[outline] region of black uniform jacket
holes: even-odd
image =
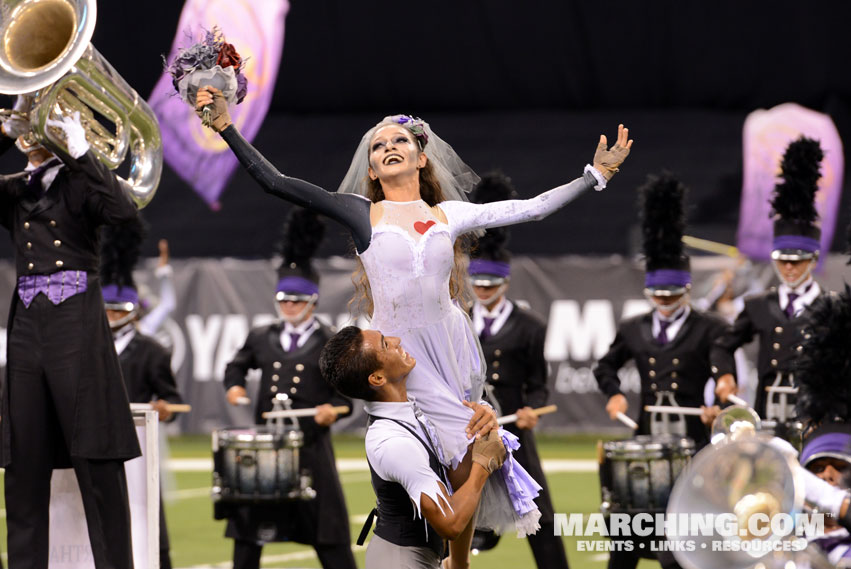
[[[317,494],[315,500],[294,502],[272,507],[246,506],[235,508],[225,513],[230,519],[226,533],[228,537],[264,541],[295,541],[308,544],[350,543],[349,520],[335,462],[329,429],[316,424],[313,418],[301,418],[299,424],[305,436],[305,445],[300,451],[301,467],[310,469]],[[314,331],[303,346],[294,351],[284,352],[280,339],[282,325],[278,323],[252,329],[244,345],[225,369],[224,389],[237,385],[245,386],[245,373],[250,369],[261,369],[262,373],[255,413],[256,424],[266,424],[261,414],[272,409],[272,401],[277,393],[286,393],[292,401],[293,408],[310,408],[326,403],[336,406],[344,405],[351,408],[352,403],[327,384],[322,377],[318,365],[320,351],[333,333],[324,324]]]
[[[618,372],[629,359],[634,360],[641,379],[639,426],[638,434],[649,434],[650,415],[644,411],[644,406],[656,404],[656,393],[660,391],[672,392],[678,404],[685,407],[698,407],[704,404],[704,391],[706,383],[712,376],[710,353],[713,343],[727,328],[727,324],[718,317],[700,312],[692,308],[684,323],[672,341],[663,346],[652,336],[652,312],[625,320],[619,325],[617,334],[606,355],[597,362],[594,373],[601,391],[609,398],[621,392]],[[707,441],[707,430],[697,416],[686,417],[686,432],[699,446]]]
[[[99,266],[97,229],[100,225],[122,223],[135,217],[136,208],[113,174],[89,152],[77,160],[69,159],[44,195],[40,197],[26,186],[27,174],[0,176],[0,223],[9,230],[15,247],[17,274],[49,274],[62,270],[88,270],[88,291],[57,306],[54,310],[79,310],[79,326],[67,330],[68,335],[81,335],[88,339],[82,352],[67,355],[69,368],[75,370],[75,399],[60,402],[67,408],[59,416],[63,433],[71,432],[69,453],[73,456],[91,459],[129,459],[141,455],[113,340],[106,317],[97,271]],[[0,421],[2,440],[0,447],[0,466],[10,462],[10,431],[7,421]],[[8,382],[3,382],[1,415],[7,416],[9,407]],[[13,324],[17,302],[17,290],[13,293],[7,333],[14,334]],[[56,463],[57,467],[70,465]]]
[[[137,403],[147,403],[156,399],[164,400],[170,403],[178,404],[184,402],[177,388],[175,378],[170,366],[170,352],[156,340],[137,331],[119,356],[123,375],[130,402]]]
[[[528,406],[534,408],[546,405],[549,391],[547,387],[548,367],[544,357],[544,343],[546,335],[546,323],[532,312],[514,304],[511,313],[497,333],[480,341],[487,365],[486,381],[491,388],[503,415],[513,414],[520,408]],[[537,451],[534,432],[526,429],[519,429],[512,423],[504,427],[519,437],[522,446],[512,454],[537,482],[542,485],[543,490],[535,501],[541,511],[543,521],[553,519],[553,508],[548,488]]]
[[[755,335],[759,335],[759,346],[757,368],[759,379],[756,392],[754,409],[761,417],[765,417],[767,394],[764,386],[773,384],[779,371],[786,375],[793,371],[795,361],[800,353],[809,314],[809,306],[800,314],[790,319],[780,308],[779,294],[773,286],[770,290],[747,298],[744,308],[730,329],[716,340],[711,355],[714,374],[716,378],[728,373],[735,375],[734,353],[736,349],[750,342]],[[813,302],[814,304],[827,293],[823,289]]]

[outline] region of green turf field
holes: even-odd
[[[232,541],[223,537],[225,522],[213,520],[209,493],[211,478],[210,472],[172,472],[165,481],[166,493],[166,513],[171,541],[172,562],[176,568],[201,567],[231,567]],[[597,512],[600,502],[597,472],[558,472],[547,474],[556,512]],[[500,569],[535,568],[534,560],[527,542],[512,535],[503,537],[496,549],[474,556],[472,564],[473,569]],[[364,520],[374,503],[368,472],[348,472],[340,474],[351,520],[352,540],[356,539]],[[582,437],[538,437],[539,451],[543,459],[595,459],[596,438]],[[263,567],[316,568],[320,567],[311,547],[294,544],[270,544],[264,548]],[[170,439],[170,458],[207,458],[211,457],[209,437],[186,436]],[[604,568],[607,554],[577,551],[576,538],[565,538],[565,544],[570,564],[574,568]],[[362,438],[338,435],[335,439],[335,450],[338,458],[365,458]],[[1,548],[5,552],[5,510],[3,510]],[[363,568],[364,552],[356,549],[357,564]],[[654,562],[642,561],[638,569],[658,567]]]

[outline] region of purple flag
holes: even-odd
[[[822,177],[819,181],[815,201],[821,224],[821,251],[828,251],[833,238],[842,185],[844,164],[842,143],[837,129],[829,116],[791,103],[785,103],[768,110],[758,110],[749,114],[745,121],[743,132],[744,175],[738,232],[738,247],[741,253],[754,260],[768,260],[772,249],[773,221],[769,216],[771,209],[769,202],[778,179],[782,157],[789,143],[802,135],[818,140],[825,155],[820,168]]]
[[[200,39],[203,30],[211,30],[215,25],[220,28],[226,41],[234,46],[240,55],[247,60],[243,70],[248,82],[247,96],[241,104],[229,107],[232,120],[246,139],[251,141],[258,131],[269,108],[279,66],[283,46],[285,17],[289,8],[288,0],[187,0],[182,12],[176,36],[167,61],[172,61],[178,49],[188,47]],[[180,177],[192,186],[214,211],[220,207],[218,199],[238,162],[226,144],[217,133],[203,126],[191,107],[185,103],[176,95],[170,74],[164,72],[149,98],[149,104],[159,119],[162,136],[165,160]]]

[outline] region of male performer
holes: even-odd
[[[503,415],[517,413],[518,421],[504,427],[519,437],[521,447],[513,455],[518,461],[542,487],[536,503],[541,512],[541,529],[535,534],[527,537],[538,567],[542,569],[568,568],[568,564],[562,540],[554,531],[554,510],[536,446],[534,432],[538,419],[531,409],[546,405],[548,394],[547,382],[548,366],[544,358],[544,343],[546,335],[546,324],[534,313],[517,305],[506,297],[510,279],[510,254],[504,247],[508,239],[508,228],[493,228],[481,237],[473,251],[469,269],[470,279],[476,298],[471,313],[474,328],[479,336],[486,361],[488,394],[492,396]],[[514,198],[515,193],[508,178],[499,174],[485,175],[471,196],[471,201],[483,203]]]
[[[138,328],[140,309],[140,300],[132,272],[140,253],[140,247],[145,234],[142,219],[138,218],[122,225],[104,227],[102,234],[103,241],[101,274],[106,312],[120,363],[129,401],[133,403],[151,403],[158,412],[160,421],[171,421],[176,417],[168,408],[169,404],[183,403],[170,364],[171,356],[168,350],[151,337],[142,333]],[[167,526],[161,498],[160,503],[160,569],[171,569],[170,548]]]
[[[85,509],[94,565],[99,569],[133,567],[124,461],[139,456],[140,451],[118,361],[104,310],[98,274],[98,229],[100,225],[120,223],[134,218],[137,210],[115,176],[91,154],[78,114],[48,123],[65,134],[69,154],[60,160],[28,135],[17,138],[17,146],[27,155],[29,163],[24,173],[0,177],[0,222],[10,231],[15,248],[18,280],[9,316],[7,378],[3,384],[0,461],[6,468],[5,483],[9,560],[11,567],[47,568],[49,555],[49,509],[51,469],[74,466]],[[7,149],[14,142],[7,138],[2,143]]]
[[[851,289],[847,285],[843,292],[824,295],[810,307],[802,353],[794,364],[795,379],[800,391],[797,400],[797,417],[807,423],[809,434],[805,437],[800,459],[802,465],[833,486],[846,489],[851,485],[851,425],[848,421],[851,416],[851,353],[848,342],[851,332]],[[851,567],[851,535],[847,532],[851,525],[851,517],[846,513],[844,519],[825,517],[825,537],[814,541],[824,550],[831,563],[838,565],[842,560]],[[851,246],[851,225],[847,236]]]
[[[689,435],[699,448],[708,443],[708,431],[697,416],[685,417],[685,426],[682,415],[649,414],[644,411],[644,405],[672,405],[688,407],[704,406],[704,388],[711,375],[709,356],[713,342],[724,330],[726,325],[720,318],[698,311],[689,304],[691,281],[689,258],[683,253],[682,238],[684,227],[682,203],[686,188],[669,174],[665,173],[658,177],[651,176],[640,190],[643,198],[643,244],[646,261],[645,294],[654,306],[652,312],[623,321],[607,354],[599,360],[594,370],[600,389],[608,398],[606,409],[613,421],[619,412],[625,413],[629,405],[620,390],[619,370],[630,358],[636,362],[641,379],[641,409],[639,413],[639,434],[672,434]]]
[[[717,383],[716,393],[722,401],[736,391],[734,351],[758,335],[760,344],[757,366],[759,380],[757,385],[754,409],[762,417],[789,421],[794,415],[794,395],[767,394],[766,386],[794,387],[793,367],[795,359],[800,356],[808,307],[824,293],[811,274],[818,261],[820,230],[816,225],[817,214],[814,202],[823,154],[817,141],[801,137],[788,146],[781,164],[782,180],[776,187],[772,207],[775,213],[773,247],[771,255],[781,285],[746,299],[744,308],[734,323],[716,343],[712,351],[712,364]]]
[[[216,518],[229,517],[226,535],[235,539],[234,554],[234,569],[258,569],[263,544],[276,541],[293,541],[313,545],[323,567],[330,569],[355,568],[351,547],[348,515],[335,463],[329,428],[338,418],[333,406],[351,406],[350,401],[340,395],[322,379],[319,369],[319,353],[333,333],[313,316],[319,290],[319,275],[309,262],[322,237],[324,227],[315,214],[299,208],[294,210],[290,216],[275,296],[281,318],[280,322],[251,330],[244,345],[226,368],[224,383],[229,403],[236,405],[246,395],[245,376],[249,369],[262,369],[262,375],[256,403],[255,419],[257,424],[265,424],[262,414],[272,409],[275,396],[286,395],[294,408],[317,408],[316,417],[299,419],[304,435],[304,446],[300,451],[301,467],[311,470],[316,499],[283,504],[229,507],[217,504]]]
[[[806,438],[800,458],[801,465],[824,481],[837,488],[848,488],[851,474],[851,425],[844,423],[826,423],[814,431]],[[812,540],[825,554],[832,565],[836,566],[843,562],[842,568],[851,566],[851,535],[847,529],[841,526],[833,516],[825,516],[824,535]]]
[[[370,422],[365,440],[366,452],[377,500],[378,520],[366,554],[366,566],[370,569],[438,569],[445,548],[443,539],[456,539],[469,523],[477,508],[487,477],[502,466],[506,451],[499,436],[493,431],[473,442],[471,472],[465,483],[450,496],[448,479],[437,455],[434,427],[412,400],[407,397],[406,378],[417,362],[401,347],[399,338],[385,337],[378,331],[348,326],[328,341],[319,359],[322,373],[328,383],[349,397],[365,400]],[[360,544],[372,523],[373,509],[360,536]]]

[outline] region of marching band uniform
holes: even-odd
[[[818,463],[824,459],[829,459],[836,465],[844,463],[844,468],[839,472],[847,479],[851,471],[851,425],[843,423],[826,423],[807,437],[800,458],[801,465],[814,473],[824,476],[823,472],[827,467],[823,464]],[[836,566],[847,567],[851,566],[851,534],[845,527],[837,526],[834,521],[831,527],[826,527],[824,535],[819,536],[812,540],[824,553],[832,565]],[[848,487],[841,483],[839,487]]]
[[[712,353],[713,372],[718,381],[725,377],[734,378],[735,370],[733,352],[759,335],[758,378],[754,410],[762,417],[784,421],[794,418],[795,395],[767,395],[766,386],[795,386],[793,371],[795,360],[801,355],[809,307],[824,294],[811,275],[819,254],[820,229],[816,225],[817,214],[814,204],[822,152],[817,142],[803,137],[789,144],[781,164],[783,181],[776,187],[772,206],[777,215],[774,225],[772,259],[781,282],[780,286],[745,300],[745,306],[730,329],[717,341]],[[780,267],[787,261],[808,263],[808,267],[800,277],[788,282]]]
[[[149,403],[155,400],[175,404],[183,403],[170,363],[171,353],[155,339],[139,331],[140,300],[133,276],[133,270],[139,256],[144,234],[144,224],[138,216],[131,222],[105,228],[102,234],[103,244],[101,255],[101,275],[104,301],[113,334],[115,349],[118,354],[125,386],[130,403]],[[159,533],[160,569],[171,569],[170,546],[167,526],[161,495],[159,505],[160,529]],[[177,417],[173,415],[165,420],[170,421]]]
[[[698,450],[708,443],[708,432],[699,417],[645,412],[645,405],[703,407],[705,386],[712,375],[709,356],[714,340],[725,330],[726,323],[718,317],[700,312],[688,303],[691,284],[690,261],[683,251],[682,234],[684,229],[683,210],[684,186],[668,174],[651,178],[640,190],[643,200],[643,247],[646,260],[645,294],[654,306],[654,311],[625,320],[619,324],[617,334],[607,354],[597,362],[594,371],[600,390],[607,396],[609,406],[621,401],[625,411],[626,403],[620,390],[619,370],[630,359],[634,360],[641,379],[640,409],[637,434],[689,436]],[[635,568],[640,557],[656,558],[666,569],[679,567],[670,552],[652,553],[636,545],[634,551],[613,551],[610,556],[608,568]]]
[[[664,321],[656,311],[625,320],[619,325],[617,335],[606,355],[597,362],[594,372],[601,390],[608,398],[620,393],[620,380],[617,373],[630,359],[634,360],[641,379],[640,410],[638,420],[639,429],[636,434],[655,434],[651,426],[651,415],[644,410],[645,405],[672,405],[666,395],[659,399],[661,394],[669,394],[678,406],[697,407],[703,406],[705,385],[712,375],[709,356],[714,340],[726,329],[726,323],[712,315],[703,313],[686,305],[668,322],[665,343],[660,341],[661,325]],[[698,416],[685,416],[685,435],[693,439],[698,449],[708,443],[708,432]]]
[[[796,360],[801,354],[801,343],[804,339],[809,305],[826,293],[811,276],[805,283],[793,290],[784,283],[763,293],[747,298],[743,309],[732,326],[717,341],[712,352],[713,375],[717,378],[729,373],[735,374],[735,363],[732,356],[735,350],[753,340],[755,336],[759,336],[759,348],[757,364],[758,378],[754,408],[761,417],[766,417],[768,394],[764,387],[775,384],[785,386],[793,386],[792,374]],[[797,297],[790,304],[789,297],[797,291]],[[771,415],[777,417],[783,410],[778,409]],[[794,404],[794,397],[789,397],[790,405]]]
[[[644,411],[645,405],[667,405],[698,407],[704,405],[704,387],[712,375],[709,356],[714,341],[725,329],[726,323],[719,318],[699,311],[689,304],[688,296],[691,286],[690,263],[682,247],[684,186],[668,174],[652,178],[640,189],[643,199],[643,246],[646,259],[645,295],[655,303],[655,309],[649,313],[630,318],[620,323],[617,334],[607,354],[597,362],[594,373],[601,391],[609,398],[621,394],[618,371],[630,359],[634,360],[641,379],[641,389],[638,434],[659,434],[668,433],[690,436],[698,449],[708,443],[708,431],[697,416],[649,414]],[[666,306],[664,299],[673,297],[678,300]]]
[[[300,467],[311,471],[316,497],[311,500],[301,500],[271,505],[247,505],[233,506],[216,503],[216,519],[229,518],[225,536],[235,538],[234,565],[236,569],[258,567],[263,544],[278,541],[292,541],[313,545],[323,567],[337,569],[355,568],[355,562],[351,550],[349,519],[336,467],[329,428],[317,424],[312,417],[299,419],[299,428],[304,432],[304,444],[299,453]],[[255,411],[255,423],[265,424],[262,414],[273,409],[273,399],[286,394],[294,409],[311,408],[324,404],[351,407],[351,402],[327,384],[322,377],[318,365],[319,353],[333,333],[330,329],[311,316],[301,323],[280,322],[252,329],[246,342],[226,368],[224,382],[225,389],[246,385],[245,376],[249,369],[260,369],[262,373]],[[307,301],[311,309],[318,296],[318,275],[309,265],[309,255],[291,265],[291,256],[285,252],[276,293],[277,301]],[[298,209],[297,220],[316,215]],[[290,242],[297,238],[301,232],[290,230]]]
[[[471,315],[474,328],[480,340],[487,367],[486,378],[486,391],[502,415],[514,414],[523,407],[537,408],[546,405],[549,393],[547,383],[549,368],[544,356],[544,343],[546,335],[546,323],[530,310],[520,307],[504,296],[510,277],[510,256],[504,245],[508,238],[508,228],[489,229],[479,240],[469,267],[470,281],[473,286],[498,287],[489,311],[486,304],[480,301],[473,304]],[[541,530],[527,537],[538,567],[549,569],[568,568],[568,563],[562,540],[554,531],[554,509],[536,446],[534,430],[522,429],[513,423],[503,427],[519,438],[520,448],[514,452],[514,457],[542,487],[535,502],[541,513]],[[474,192],[470,200],[481,203],[512,198],[513,190],[507,177],[496,175],[485,175]]]
[[[98,568],[133,568],[124,462],[141,454],[104,308],[98,274],[98,226],[132,220],[137,210],[112,173],[90,153],[80,125],[67,116],[58,126],[67,134],[70,158],[19,174],[0,177],[0,222],[10,231],[15,249],[18,280],[9,315],[7,376],[2,392],[0,463],[6,467],[5,483],[10,566],[47,568],[49,552],[48,541],[51,469],[74,467],[85,508],[94,564]]]

